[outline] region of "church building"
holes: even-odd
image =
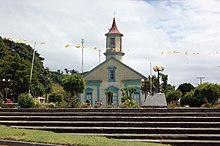
[[[137,104],[141,105],[144,100],[144,95],[141,91],[141,86],[142,84],[141,79],[145,79],[145,76],[144,76],[128,66],[122,62],[121,63],[122,58],[125,54],[122,50],[122,40],[123,34],[119,31],[117,27],[115,18],[113,18],[112,26],[108,33],[105,34],[106,38],[106,52],[103,54],[106,56],[106,60],[100,64],[95,67],[83,76],[86,82],[86,89],[80,98],[81,102],[89,101],[91,106],[94,106],[95,101],[102,102],[102,105],[105,106],[109,105],[118,106],[121,104],[121,100],[122,94],[121,89],[128,87],[132,87],[136,88],[136,92],[134,93],[132,98]],[[113,97],[105,93],[109,92],[113,93]]]

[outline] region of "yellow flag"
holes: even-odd
[[[16,42],[19,43],[23,41],[21,39],[17,39]]]
[[[70,46],[70,44],[66,44],[64,47],[66,48]]]
[[[93,50],[96,50],[97,48],[98,47],[94,47]]]
[[[10,38],[5,38],[12,41],[14,39],[12,38],[8,37]]]
[[[81,48],[81,46],[74,46],[77,48]]]
[[[40,45],[46,44],[46,42],[41,42]]]

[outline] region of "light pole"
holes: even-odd
[[[5,99],[7,99],[7,82],[10,82],[10,79],[4,79],[3,77],[2,81],[5,82],[5,90],[4,88],[5,95]]]
[[[158,86],[160,86],[159,79],[160,78],[159,73],[163,71],[165,68],[166,67],[160,66],[155,66],[154,65],[153,70],[158,73],[158,80],[157,84],[158,82],[157,87],[157,93],[161,92],[160,91],[160,87]]]

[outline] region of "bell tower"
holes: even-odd
[[[120,61],[121,61],[122,57],[125,54],[122,51],[122,38],[123,34],[119,32],[119,31],[116,24],[115,18],[113,18],[113,21],[111,29],[109,29],[109,32],[105,34],[106,38],[106,52],[103,54],[106,56],[106,60],[108,60],[112,58],[114,58]]]

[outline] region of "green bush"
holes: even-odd
[[[180,98],[181,96],[182,98],[182,92],[178,90],[168,90],[166,94],[166,99],[168,104],[173,103],[171,102],[177,103],[177,102]]]
[[[213,104],[212,105],[212,106],[217,103],[217,102],[220,97],[220,85],[211,83],[205,83],[203,84],[198,86],[195,90],[194,96],[201,96],[205,98],[205,102]]]
[[[64,98],[63,94],[59,93],[55,95],[54,101],[57,102],[58,102],[58,106],[60,106],[60,104],[64,99]]]
[[[187,93],[186,94],[186,95],[182,97],[180,101],[181,103],[181,105],[189,105],[191,107],[199,107],[205,103],[206,103],[206,101],[205,97],[201,96],[201,94],[195,95],[194,90],[191,91]]]
[[[18,100],[18,105],[22,108],[29,108],[34,107],[34,100],[32,96],[31,95],[22,93],[22,94],[19,95]]]

